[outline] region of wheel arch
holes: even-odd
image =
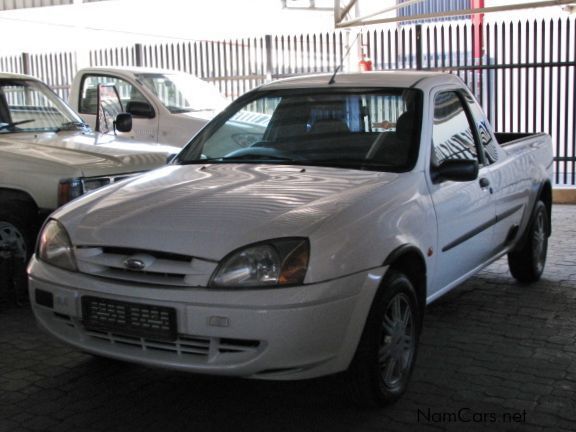
[[[20,190],[0,187],[0,202],[11,201],[11,200],[20,202],[23,204],[33,206],[37,211],[38,207],[34,199],[26,192]]]
[[[527,233],[534,220],[534,210],[538,202],[542,201],[545,206],[548,218],[546,227],[548,236],[550,236],[552,231],[552,223],[551,219],[552,205],[552,187],[550,181],[546,181],[539,184],[537,189],[534,193],[535,197],[531,205],[527,222],[523,231],[518,241],[512,250],[516,251],[524,247],[527,240]]]
[[[42,222],[42,217],[40,214],[40,209],[32,196],[25,192],[20,190],[0,187],[0,210],[4,210],[4,212],[9,213],[12,211],[8,203],[12,203],[12,206],[16,205],[17,207],[24,208],[26,213],[24,217],[29,221],[31,229],[35,232],[39,227]]]
[[[553,200],[552,195],[552,187],[550,181],[546,181],[540,185],[534,207],[538,201],[538,200],[542,201],[545,205],[547,211],[548,219],[547,233],[549,237],[552,232],[552,223],[551,218],[552,214],[552,204]]]
[[[394,270],[402,272],[412,283],[416,291],[417,299],[419,304],[420,314],[423,318],[426,306],[427,290],[427,271],[426,262],[423,254],[420,249],[413,245],[405,244],[395,249],[384,261],[384,265],[389,266],[389,270]],[[419,323],[422,324],[422,318]]]

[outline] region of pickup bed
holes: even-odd
[[[473,96],[457,76],[431,73],[376,72],[372,73],[301,77],[270,83],[239,98],[206,126],[169,166],[80,199],[53,214],[30,266],[30,292],[37,320],[49,333],[83,350],[107,357],[193,372],[280,380],[303,379],[342,372],[351,397],[365,405],[384,405],[397,399],[405,391],[414,366],[425,306],[506,254],[512,276],[522,283],[537,281],[543,273],[550,230],[552,149],[549,135],[495,135]],[[234,141],[227,138],[241,131],[248,112],[260,120],[251,126],[251,140]]]
[[[164,165],[168,156],[177,153],[180,149],[167,146],[148,145],[94,132],[60,99],[43,83],[30,76],[0,73],[0,248],[5,252],[9,249],[21,262],[31,255],[37,231],[46,216],[60,205],[84,193],[144,171]]]

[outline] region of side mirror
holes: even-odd
[[[177,153],[175,154],[169,154],[166,159],[166,164],[170,164],[177,158],[178,154]]]
[[[113,127],[114,120],[119,113],[123,112],[122,104],[120,98],[117,88],[112,84],[104,84],[102,83],[97,85],[97,105],[96,132],[107,133],[110,131],[111,127],[110,122]]]
[[[455,159],[443,161],[438,167],[433,169],[432,174],[434,183],[438,183],[447,180],[461,182],[474,180],[478,177],[479,167],[477,160]]]
[[[126,111],[136,117],[153,118],[155,114],[153,107],[147,102],[137,101],[129,101],[126,105]]]
[[[114,128],[120,132],[130,132],[132,129],[132,115],[128,113],[119,113],[116,117],[115,121],[114,122]]]

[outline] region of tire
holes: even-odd
[[[33,252],[33,232],[31,208],[18,202],[10,201],[1,203],[0,216],[0,250],[0,266],[1,270],[0,275],[0,286],[8,290],[17,303],[26,298],[27,281],[26,272],[26,265]]]
[[[355,404],[364,407],[381,407],[396,401],[406,390],[414,365],[417,351],[421,316],[414,288],[410,280],[401,272],[391,271],[377,293],[367,319],[363,333],[353,360],[346,374],[350,397]]]
[[[542,201],[538,201],[535,206],[530,224],[526,233],[526,238],[521,248],[513,251],[508,254],[508,263],[510,271],[513,277],[520,282],[526,283],[538,281],[542,274],[545,266],[546,260],[548,241],[548,213],[545,205]]]

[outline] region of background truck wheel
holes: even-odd
[[[531,224],[528,228],[526,241],[520,249],[513,251],[508,254],[508,263],[510,271],[513,277],[521,282],[534,282],[540,279],[543,272],[546,260],[548,240],[548,215],[545,204],[541,201],[538,201],[535,207]]]
[[[376,295],[354,358],[346,374],[351,398],[356,404],[366,407],[384,406],[398,399],[405,391],[415,362],[421,318],[414,288],[410,280],[402,273],[391,271]]]
[[[16,302],[25,299],[27,283],[26,274],[26,264],[33,251],[33,245],[31,219],[26,207],[22,205],[2,202],[2,209],[0,209],[0,287],[7,293],[9,297],[13,297]]]

